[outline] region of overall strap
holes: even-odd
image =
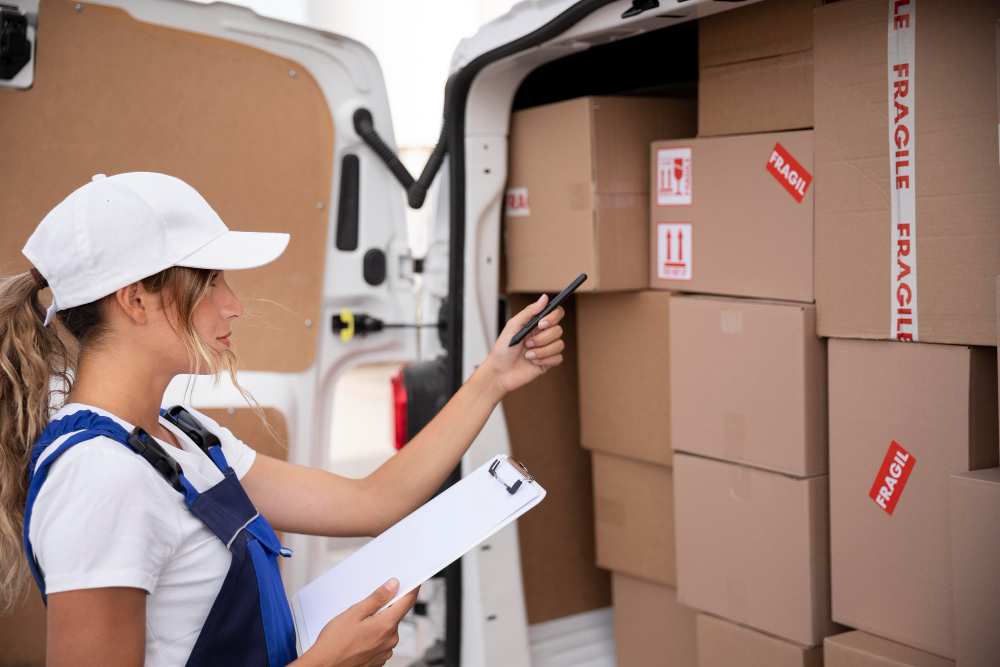
[[[198,492],[184,476],[180,465],[167,454],[160,445],[147,435],[143,429],[137,427],[130,433],[114,420],[89,410],[82,410],[50,422],[33,446],[29,475],[29,485],[23,524],[23,537],[25,550],[31,571],[45,602],[46,598],[44,581],[33,552],[29,537],[31,515],[39,493],[48,476],[51,465],[64,453],[73,446],[100,436],[106,436],[124,445],[145,459],[176,489],[183,494],[188,505],[197,497]],[[41,455],[61,437],[72,434],[58,445],[57,449],[43,459]]]
[[[39,492],[47,477],[51,464],[70,448],[77,444],[103,435],[127,445],[128,432],[113,420],[88,410],[81,410],[72,414],[50,422],[33,446],[29,471],[29,486],[23,524],[23,537],[25,550],[31,572],[42,595],[43,601],[46,601],[44,581],[33,552],[29,537],[30,523],[33,507]],[[57,446],[59,447],[38,464],[42,453],[63,435],[73,433]]]
[[[221,442],[217,435],[202,425],[199,420],[181,405],[176,405],[168,409],[161,409],[160,413],[165,419],[191,439],[213,462],[224,473],[230,467],[225,457],[221,446]]]
[[[198,419],[182,406],[177,405],[167,409],[161,409],[161,415],[169,422],[191,439],[215,464],[223,472],[224,480],[212,493],[213,500],[225,497],[231,493],[225,489],[233,488],[232,496],[221,502],[223,506],[239,505],[244,499],[248,507],[252,506],[225,457],[218,436],[202,425]],[[271,553],[287,557],[291,556],[291,550],[281,546],[274,531],[262,516],[254,510],[255,515],[249,524],[239,526],[240,530],[245,529],[256,538]],[[209,502],[201,502],[197,508],[192,505],[193,499],[187,503],[200,519],[213,530],[228,547],[232,540],[225,537],[228,531],[222,526],[228,526],[231,522],[227,520],[219,521],[214,511],[207,509]]]

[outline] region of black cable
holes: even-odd
[[[448,123],[447,118],[443,121],[438,141],[418,179],[414,179],[393,150],[381,137],[375,128],[371,112],[364,108],[359,108],[355,113],[353,118],[356,131],[363,140],[387,166],[407,192],[408,203],[411,208],[418,209],[423,205],[428,191],[447,154]]]

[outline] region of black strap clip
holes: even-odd
[[[167,453],[145,430],[137,426],[132,430],[127,439],[129,446],[149,463],[179,492],[186,495],[186,491],[180,477],[183,471],[179,463],[171,457]]]
[[[209,451],[212,447],[221,445],[219,438],[213,433],[204,427],[192,414],[179,404],[168,409],[163,415],[165,419],[180,430],[194,442],[205,454],[211,458]]]

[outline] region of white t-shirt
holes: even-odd
[[[102,587],[134,587],[146,590],[146,667],[172,667],[185,665],[231,564],[231,556],[225,545],[187,508],[183,497],[147,461],[113,439],[102,436],[72,446],[53,463],[34,505],[29,530],[31,545],[44,577],[47,593]],[[161,417],[160,423],[174,434],[184,451],[160,441],[166,451],[182,466],[186,478],[201,492],[224,479],[217,467],[191,440]],[[225,457],[240,479],[248,472],[257,454],[215,421],[185,406],[207,428],[219,436]],[[53,420],[84,409],[112,418],[129,432],[134,426],[101,409],[80,404],[68,404],[53,416]],[[40,461],[57,449],[68,433],[47,447]]]

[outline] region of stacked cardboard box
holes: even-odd
[[[995,278],[1000,272],[1000,190],[998,186],[996,28],[1000,4],[994,0],[955,0],[948,2],[913,0],[889,6],[882,0],[843,0],[815,10],[815,111],[817,200],[816,205],[816,286],[819,333],[824,336],[912,340],[938,343],[996,345]],[[912,49],[887,56],[887,42]]]
[[[995,278],[1000,272],[1000,194],[993,111],[997,110],[997,32],[1000,0],[922,1],[919,28],[913,0],[767,0],[701,20],[698,138],[677,105],[659,113],[674,114],[647,148],[648,182],[634,185],[634,159],[607,170],[608,138],[619,133],[631,156],[638,132],[609,131],[601,97],[526,111],[512,127],[511,187],[505,205],[509,287],[558,290],[582,269],[598,277],[578,302],[580,442],[592,457],[596,563],[613,572],[619,665],[656,664],[675,644],[680,665],[822,665],[895,665],[998,664],[999,541],[993,528],[1000,516]],[[645,246],[634,239],[635,201],[648,198]],[[540,176],[552,153],[569,157],[554,177]],[[921,190],[916,190],[916,144],[921,145]],[[572,150],[561,148],[559,136],[576,137]],[[533,165],[516,165],[515,152],[522,152]],[[636,279],[636,266],[649,266],[646,280]],[[861,630],[838,635],[840,622]],[[634,261],[641,246],[649,264]]]
[[[670,293],[638,291],[648,284],[648,150],[653,139],[693,136],[696,123],[695,99],[589,97],[518,111],[512,116],[508,188],[504,206],[505,267],[507,292],[557,292],[583,271],[589,276],[580,293],[576,297],[578,326],[579,404],[570,412],[561,403],[576,396],[576,387],[536,382],[506,400],[512,440],[521,441],[519,423],[531,423],[523,416],[541,411],[559,433],[550,435],[560,445],[574,441],[564,420],[579,422],[579,455],[586,455],[594,500],[579,491],[565,498],[565,512],[521,520],[521,532],[536,535],[530,542],[545,544],[552,532],[566,533],[560,519],[591,517],[591,542],[564,554],[546,553],[544,567],[537,554],[522,554],[526,572],[545,576],[533,586],[546,597],[562,600],[566,595],[549,595],[554,580],[574,588],[569,579],[582,573],[580,558],[614,573],[618,665],[649,665],[666,641],[678,667],[695,666],[694,612],[677,603],[675,588],[673,493],[669,442],[667,349],[660,345],[667,326]],[[529,620],[552,618],[552,603],[529,596]],[[566,476],[554,467],[544,474],[545,463],[577,458],[564,453],[543,459],[538,478],[562,481]],[[524,430],[525,460],[537,460],[536,435]],[[591,594],[586,601],[561,601],[558,609],[581,608],[599,598]],[[643,353],[622,357],[616,352],[639,344]],[[563,542],[572,548],[581,535],[575,534]],[[658,638],[655,646],[648,641],[651,634]]]
[[[824,667],[955,667],[955,662],[860,631],[853,631],[826,638],[823,650]],[[995,664],[993,661],[978,663],[985,666]]]
[[[721,618],[754,628],[735,635],[747,639],[747,651],[762,650],[784,640],[788,654],[804,661],[835,628],[830,619],[825,347],[814,331],[815,308],[809,304],[699,296],[676,297],[671,304],[671,429],[674,454],[678,594],[682,602]],[[752,642],[757,630],[779,638]]]
[[[605,607],[611,603],[611,582],[608,573],[595,567],[591,459],[580,447],[577,352],[575,299],[571,298],[564,303],[566,314],[563,324],[566,347],[563,364],[509,395],[502,401],[513,457],[526,463],[548,492],[546,501],[518,520],[519,544],[528,623],[544,622]],[[537,299],[537,295],[511,294],[509,300],[511,311],[517,313]]]
[[[699,136],[706,136],[753,133],[813,127],[813,65],[812,10],[820,0],[768,0],[704,18],[699,23]]]
[[[641,291],[613,294],[590,294],[578,296],[578,338],[579,350],[581,443],[593,456],[595,535],[597,565],[612,571],[616,619],[616,653],[619,667],[655,664],[668,650],[673,665],[695,667],[694,611],[678,602],[675,584],[673,453],[670,444],[669,359],[670,303],[676,297],[670,292]]]
[[[704,614],[697,614],[697,647],[700,667],[810,667],[823,667],[823,646],[806,647],[737,624]]]
[[[996,370],[996,348],[832,339],[829,344],[830,451],[833,612],[836,621],[953,660],[955,656],[949,496],[950,475],[998,465]]]
[[[647,281],[644,258],[648,249],[647,217],[649,193],[647,156],[649,143],[655,139],[693,136],[696,122],[696,100],[614,97],[585,97],[518,111],[511,117],[509,173],[504,208],[507,292],[558,292],[583,271],[590,277],[581,288],[582,292],[643,289]]]
[[[998,466],[995,273],[1000,272],[998,167],[995,128],[997,102],[996,29],[1000,3],[994,0],[920,1],[845,0],[815,9],[816,261],[817,330],[829,340],[829,425],[832,606],[834,620],[861,630],[826,640],[826,665],[900,665],[998,665],[996,597],[1000,586],[988,554],[999,550],[989,518],[997,503],[991,471],[969,472]]]
[[[996,662],[1000,656],[1000,634],[997,630],[997,621],[1000,615],[1000,537],[1000,467],[950,476],[951,557],[956,653],[957,662],[961,665],[988,665]]]
[[[684,666],[697,664],[695,641],[695,611],[677,602],[675,589],[619,573],[614,573],[612,579],[614,606],[617,667],[645,667],[661,664],[668,658],[670,665]]]
[[[651,144],[650,288],[697,293],[669,299],[669,428],[673,457],[678,598],[705,613],[699,621],[699,660],[701,665],[730,664],[740,655],[741,664],[816,664],[824,637],[837,630],[830,618],[825,344],[816,336],[813,279],[813,132],[806,130],[710,137],[706,136],[812,126],[812,104],[795,105],[812,96],[811,49],[812,1],[776,1],[725,13],[702,22],[699,139],[660,141]],[[769,105],[778,100],[790,116],[777,113]]]

